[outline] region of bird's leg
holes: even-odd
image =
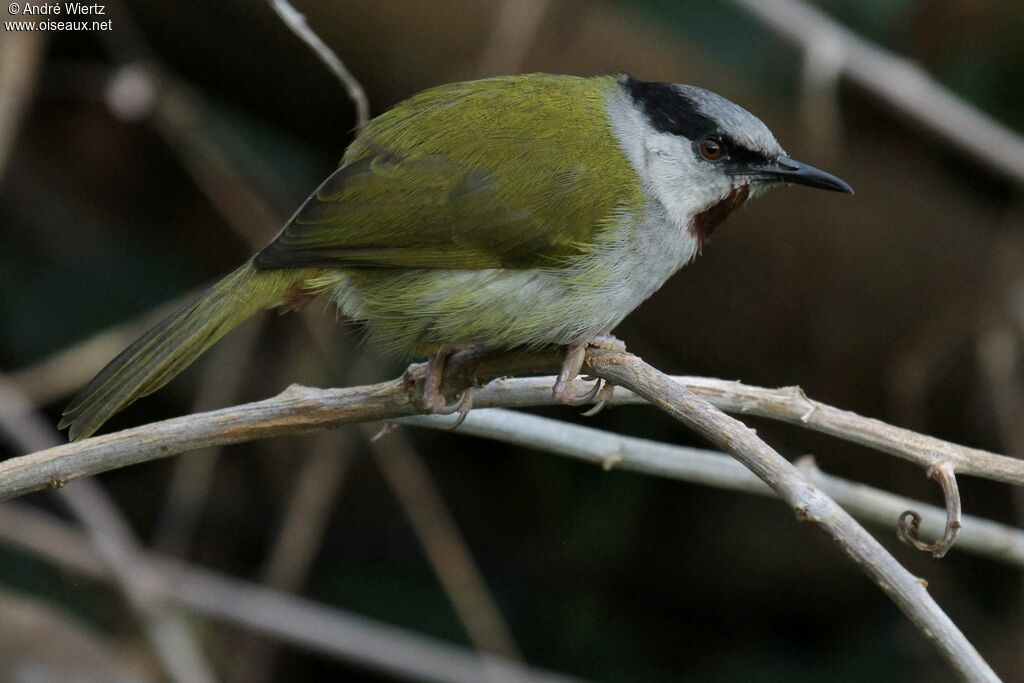
[[[595,383],[592,389],[582,396],[576,393],[573,382],[578,375],[584,361],[587,347],[592,347],[616,351],[625,351],[625,344],[610,334],[601,334],[586,343],[573,345],[568,348],[567,353],[553,388],[553,394],[556,400],[567,405],[584,405],[597,399],[596,406],[582,414],[589,416],[595,415],[602,410],[613,394],[614,386],[600,379],[583,377],[586,379],[592,379]]]
[[[424,409],[433,414],[445,406],[445,401],[440,389],[443,379],[444,368],[451,351],[443,347],[428,358],[426,371],[420,397]]]
[[[461,425],[472,406],[472,388],[465,388],[456,400],[452,404],[447,404],[440,390],[444,375],[444,370],[448,359],[456,350],[442,347],[437,353],[429,357],[427,363],[427,368],[421,393],[421,399],[424,410],[432,414],[447,415],[458,413],[459,417],[451,428]]]
[[[581,343],[569,346],[552,390],[554,398],[561,403],[568,405],[582,405],[582,402],[577,402],[579,398],[572,383],[579,374],[585,357],[586,343]]]

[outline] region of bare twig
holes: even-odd
[[[748,427],[719,411],[672,379],[629,354],[596,350],[587,355],[587,369],[590,374],[629,389],[702,435],[716,445],[735,457],[772,488],[795,512],[799,520],[810,521],[828,533],[859,567],[886,593],[937,648],[960,675],[970,681],[1000,681],[996,675],[962,633],[934,601],[920,581],[905,569],[851,517],[780,455],[757,437]]]
[[[403,430],[393,431],[384,438],[374,438],[375,428],[368,426],[363,431],[369,439],[377,463],[404,510],[442,586],[472,642],[478,650],[513,660],[521,660],[522,656],[497,605],[432,477]],[[500,681],[499,676],[491,676],[493,680]]]
[[[325,63],[338,78],[356,108],[357,120],[357,130],[363,130],[369,121],[369,104],[363,87],[337,56],[308,25],[304,16],[300,13],[285,0],[271,0],[271,5],[287,26],[314,51],[321,61]]]
[[[58,491],[59,497],[82,523],[93,545],[113,575],[126,598],[139,617],[148,638],[168,675],[179,683],[213,683],[216,678],[183,619],[178,615],[161,607],[153,598],[148,586],[142,583],[136,571],[140,549],[132,531],[114,504],[95,481],[81,480],[71,487]],[[0,376],[0,430],[15,447],[30,451],[59,443],[59,436],[35,411],[34,407]]]
[[[754,415],[785,422],[817,431],[878,450],[914,463],[925,469],[950,464],[955,472],[1024,486],[1024,460],[999,455],[982,450],[961,446],[839,409],[811,399],[798,387],[770,389],[749,386],[741,383],[709,378],[679,377],[678,381],[684,384],[692,391],[722,410],[731,413]],[[624,395],[619,400],[636,400]]]
[[[415,381],[422,381],[423,366],[414,366],[405,379],[357,389],[317,391],[295,386],[273,399],[151,425],[56,448],[0,463],[0,496],[6,497],[37,489],[63,475],[80,476],[217,443],[231,443],[346,423],[398,417],[414,413]],[[922,586],[844,512],[743,425],[713,409],[681,385],[626,353],[594,350],[587,355],[587,372],[632,390],[735,454],[802,516],[823,527],[933,641],[953,667],[972,680],[996,680],[988,666],[932,600]],[[450,359],[445,393],[498,376],[525,371],[548,371],[559,364],[561,354],[554,350],[544,353],[492,356],[468,352]],[[475,392],[478,407],[515,403],[507,391],[513,382],[504,381]],[[1011,476],[1017,466],[1024,474],[1024,463],[988,454],[967,459],[1003,464],[996,474]],[[826,413],[822,404],[806,404],[796,421],[807,425],[817,413]],[[878,421],[873,430],[884,433],[892,428]],[[793,406],[787,400],[780,414],[786,416]],[[947,458],[954,470],[960,469],[957,458]],[[544,398],[533,403],[551,402],[550,388]]]
[[[772,490],[738,462],[720,453],[700,449],[675,446],[637,438],[618,435],[592,428],[516,411],[497,409],[479,409],[470,413],[458,432],[579,459],[607,469],[624,469],[758,495],[773,496]],[[890,527],[907,508],[919,509],[924,525],[940,529],[946,522],[947,512],[940,508],[826,474],[819,469],[810,456],[799,459],[797,466],[807,477],[858,519],[880,526]],[[1024,531],[979,517],[964,516],[962,530],[957,542],[957,548],[1024,568]],[[420,415],[394,420],[398,424],[448,431],[451,417]]]
[[[572,683],[575,679],[476,653],[431,637],[419,635],[363,617],[159,556],[142,554],[137,568],[140,581],[153,588],[158,599],[180,609],[264,633],[302,648],[370,668],[400,678],[419,681],[480,683],[490,670],[501,669],[508,678],[525,683]],[[94,579],[109,580],[113,577],[98,553],[83,536],[49,514],[17,503],[0,504],[0,540]]]
[[[45,450],[0,463],[0,501],[75,479],[212,445],[237,443],[275,436],[301,433],[352,423],[395,418],[415,414],[414,390],[405,379],[372,385],[339,389],[316,389],[295,385],[271,399],[159,422]],[[725,412],[759,415],[811,428],[928,466],[949,462],[958,473],[1024,485],[1024,461],[965,447],[915,433],[813,401],[796,389],[765,389],[722,380],[682,377],[675,380]],[[446,392],[457,391],[471,384],[481,385],[491,378],[531,372],[548,372],[560,366],[560,354],[511,354],[488,359],[469,352],[456,355],[448,362]],[[474,403],[478,408],[552,405],[551,377],[496,380],[474,393]],[[610,405],[643,402],[626,390],[616,391]],[[423,366],[414,366],[410,374],[422,376]]]
[[[1024,184],[1024,140],[1012,130],[959,98],[934,80],[918,65],[866,41],[830,18],[822,11],[801,0],[730,0],[733,4],[745,10],[770,29],[807,51],[823,50],[820,46],[825,45],[843,73],[853,82],[979,161],[1007,176],[1018,184]]]

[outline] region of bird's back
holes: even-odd
[[[501,77],[443,85],[421,92],[374,119],[344,154],[343,166],[386,150],[403,158],[424,156],[450,160],[480,172],[500,200],[514,210],[530,216],[533,226],[559,234],[566,244],[592,241],[592,231],[623,206],[639,206],[644,202],[636,172],[621,153],[608,121],[607,106],[609,97],[618,84],[613,76],[587,78],[559,75],[533,74]]]

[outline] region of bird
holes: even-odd
[[[361,322],[372,346],[400,357],[428,357],[420,398],[424,412],[466,414],[469,390],[449,404],[440,391],[446,359],[457,350],[472,348],[495,350],[564,347],[566,359],[552,392],[563,403],[582,404],[595,394],[578,395],[573,382],[588,344],[617,343],[610,333],[630,313],[706,247],[718,225],[751,198],[784,183],[852,194],[850,185],[829,173],[789,157],[766,125],[747,110],[714,92],[691,85],[641,80],[627,74],[590,76],[527,74],[445,84],[418,93],[371,120],[347,148],[340,163],[265,247],[204,293],[151,328],[104,367],[66,407],[60,425],[73,441],[93,435],[113,414],[165,385],[232,328],[262,309],[294,310],[319,296],[327,297],[344,317]]]

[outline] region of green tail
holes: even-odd
[[[136,400],[159,389],[188,366],[225,334],[261,309],[287,304],[291,291],[298,290],[303,296],[316,291],[303,285],[310,276],[316,276],[318,272],[301,269],[260,271],[247,263],[193,301],[161,321],[114,358],[73,400],[65,409],[59,428],[70,427],[69,438],[73,441],[90,436],[112,416]]]

